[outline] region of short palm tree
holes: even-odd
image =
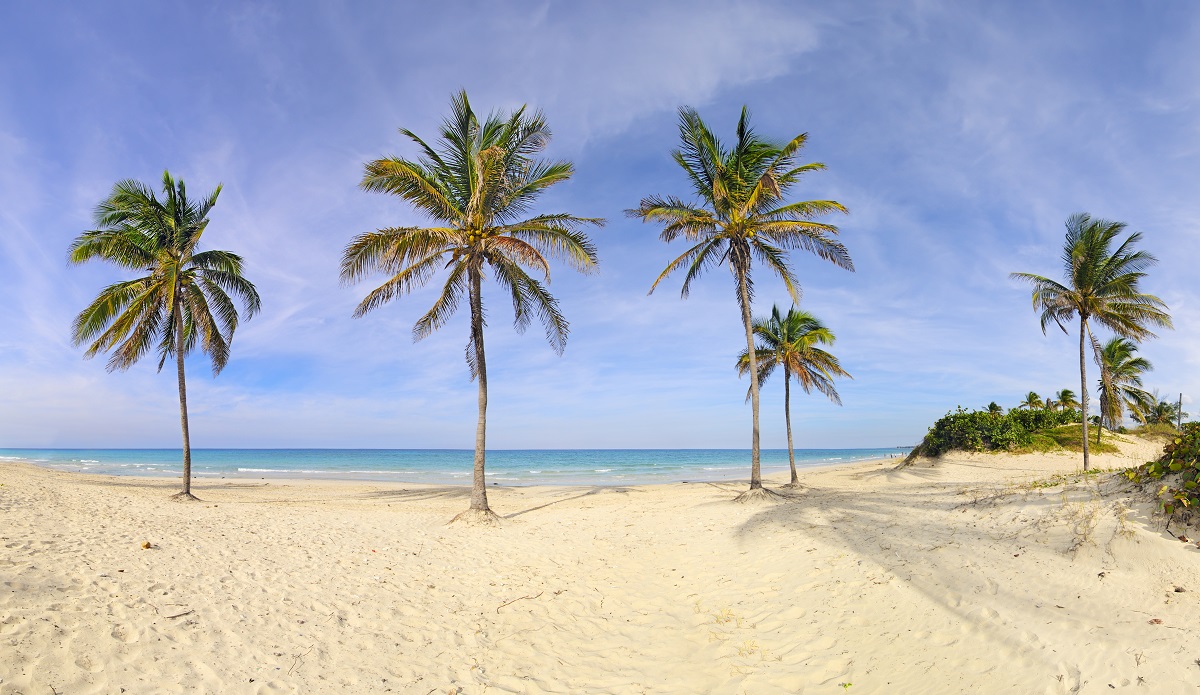
[[[650,291],[673,272],[686,268],[681,295],[687,297],[692,282],[705,271],[726,264],[733,276],[748,350],[752,415],[751,479],[749,491],[738,498],[744,501],[767,495],[762,487],[760,470],[758,370],[755,359],[752,314],[753,284],[750,272],[756,259],[782,280],[794,302],[800,302],[799,282],[789,266],[789,250],[805,250],[844,269],[853,270],[853,264],[843,244],[836,239],[838,227],[815,219],[831,212],[847,212],[841,204],[827,199],[787,203],[784,197],[807,173],[826,168],[820,163],[797,164],[797,157],[808,136],[802,133],[781,146],[760,138],[750,127],[748,110],[743,107],[736,129],[736,141],[729,147],[720,142],[693,108],[682,107],[679,116],[681,147],[671,153],[690,181],[697,203],[671,196],[642,198],[638,208],[627,211],[627,215],[663,225],[660,237],[665,243],[681,238],[691,245],[656,278]]]
[[[463,91],[452,98],[452,114],[442,125],[439,142],[432,146],[407,129],[400,130],[422,151],[418,161],[391,157],[369,162],[360,186],[368,191],[395,194],[441,225],[386,228],[358,235],[346,246],[340,267],[343,282],[354,282],[377,270],[391,276],[366,296],[353,313],[356,318],[425,284],[440,270],[448,270],[441,294],[413,328],[413,339],[420,340],[446,324],[465,296],[470,310],[470,329],[466,357],[471,376],[478,384],[478,411],[470,508],[455,519],[491,523],[496,519],[487,502],[485,476],[487,377],[484,344],[485,315],[481,287],[488,274],[511,296],[517,331],[523,331],[534,316],[539,320],[553,349],[561,354],[568,336],[568,324],[544,283],[549,283],[549,256],[585,273],[597,265],[596,248],[583,229],[604,221],[558,213],[525,217],[536,199],[550,186],[568,180],[575,170],[569,162],[534,159],[547,145],[551,134],[541,113],[527,114],[523,107],[507,115],[491,114],[481,123]],[[530,275],[530,270],[542,276],[542,281]]]
[[[1065,410],[1078,409],[1080,405],[1074,392],[1069,389],[1061,389],[1055,396],[1059,409]]]
[[[785,487],[798,488],[799,482],[795,462],[790,410],[790,383],[793,374],[805,393],[811,393],[814,389],[828,397],[833,402],[841,406],[841,400],[834,384],[834,377],[853,377],[841,367],[838,358],[817,346],[833,344],[836,339],[833,333],[814,316],[793,306],[784,317],[777,306],[773,306],[771,318],[757,319],[753,322],[753,330],[758,342],[755,359],[760,387],[778,367],[782,367],[784,375],[785,418],[791,479]],[[746,374],[750,368],[750,355],[744,350],[736,362],[739,374]]]
[[[1086,362],[1086,351],[1091,321],[1103,326],[1120,336],[1139,341],[1154,336],[1148,326],[1172,327],[1166,304],[1158,297],[1140,292],[1140,282],[1157,259],[1145,251],[1135,251],[1134,247],[1141,238],[1140,233],[1132,233],[1113,250],[1113,244],[1126,227],[1123,223],[1093,218],[1083,212],[1069,217],[1062,255],[1065,284],[1039,275],[1014,272],[1011,277],[1027,282],[1033,287],[1032,300],[1034,308],[1041,311],[1040,324],[1043,331],[1052,323],[1067,333],[1065,323],[1079,317],[1079,358],[1081,385],[1083,468],[1089,468]]]
[[[196,249],[209,221],[207,216],[216,203],[221,187],[197,201],[188,198],[184,182],[164,172],[162,182],[164,198],[160,201],[150,187],[133,180],[120,181],[95,211],[96,230],[84,232],[70,246],[70,261],[76,264],[99,258],[131,271],[149,274],[105,287],[93,302],[77,316],[72,327],[75,345],[90,343],[84,357],[111,350],[108,370],[126,370],[152,349],[158,353],[160,371],[170,356],[176,363],[183,450],[183,488],[175,499],[196,500],[191,491],[191,454],[184,364],[185,356],[198,344],[210,359],[214,376],[226,366],[239,315],[230,294],[239,298],[248,319],[260,310],[260,298],[253,284],[243,277],[243,259],[233,252]]]
[[[1027,393],[1024,400],[1017,406],[1023,408],[1032,410],[1033,409],[1042,408],[1044,404],[1038,393],[1032,391]]]
[[[1004,412],[1004,408],[997,403],[993,401],[988,404],[987,408],[987,412],[993,415],[1002,415]]]
[[[1182,420],[1189,417],[1189,413],[1181,411],[1181,403],[1177,401],[1162,399],[1156,389],[1151,396],[1151,404],[1145,414],[1147,424],[1165,424],[1177,427]]]
[[[1146,423],[1146,413],[1153,405],[1153,396],[1142,388],[1142,375],[1154,368],[1145,357],[1136,356],[1139,347],[1133,341],[1116,336],[1102,346],[1097,356],[1101,370],[1098,392],[1102,424],[1106,422],[1110,430],[1118,428],[1126,410],[1142,423]],[[1102,427],[1097,427],[1097,443],[1100,442]]]

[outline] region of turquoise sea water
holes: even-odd
[[[750,450],[707,449],[665,450],[602,450],[494,450],[487,453],[488,482],[503,485],[617,485],[688,481],[736,480],[749,478]],[[193,451],[193,475],[198,478],[269,478],[290,477],[430,483],[470,483],[473,455],[471,450],[419,449],[387,450],[371,449],[197,449]],[[23,461],[55,469],[108,475],[181,476],[181,451],[168,449],[0,449],[0,461]],[[888,458],[908,453],[906,448],[796,450],[797,467],[810,467]],[[788,470],[787,450],[763,450],[761,460],[764,474]]]

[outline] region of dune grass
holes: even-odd
[[[1037,431],[1031,434],[1031,441],[1028,445],[1017,448],[1013,453],[1038,453],[1062,451],[1082,452],[1082,432],[1079,424],[1069,424]],[[1089,450],[1095,453],[1119,453],[1119,449],[1112,442],[1120,436],[1106,429],[1102,435],[1100,445],[1095,442],[1094,435],[1089,442]]]

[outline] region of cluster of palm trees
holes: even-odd
[[[1062,411],[1079,408],[1080,405],[1073,390],[1067,389],[1062,389],[1049,398],[1043,400],[1040,395],[1032,391],[1027,393],[1024,399],[1017,407],[1031,410],[1042,409],[1047,410]]]
[[[551,259],[585,273],[597,268],[597,249],[585,230],[605,221],[562,213],[529,215],[535,202],[549,187],[569,179],[575,170],[570,162],[539,159],[552,136],[542,115],[521,109],[480,119],[462,91],[452,98],[451,112],[432,143],[403,128],[420,152],[417,160],[391,157],[368,162],[360,186],[367,191],[395,194],[434,221],[435,225],[384,228],[355,236],[344,250],[340,271],[343,282],[355,283],[377,272],[388,278],[364,297],[353,314],[358,318],[444,273],[446,281],[432,307],[416,322],[411,335],[418,341],[444,325],[465,299],[470,315],[466,362],[479,390],[471,507],[457,518],[489,523],[496,519],[487,502],[485,475],[487,384],[483,282],[490,277],[512,300],[515,328],[522,332],[536,317],[553,349],[562,353],[570,328],[548,286]],[[753,266],[758,261],[782,280],[794,303],[800,300],[799,282],[789,264],[789,251],[802,249],[849,271],[854,268],[835,226],[816,220],[827,213],[847,211],[833,200],[786,202],[785,196],[805,174],[825,168],[823,164],[797,162],[806,134],[779,145],[755,135],[743,107],[732,146],[722,145],[693,108],[680,108],[680,147],[672,153],[692,186],[695,203],[674,196],[645,198],[628,215],[662,225],[662,241],[685,240],[691,246],[659,275],[650,291],[672,272],[685,269],[682,296],[704,271],[725,265],[732,273],[748,345],[737,367],[749,376],[753,421],[751,494],[762,491],[759,463],[759,384],[782,365],[790,452],[790,382],[793,376],[807,393],[813,388],[840,403],[832,379],[848,375],[820,345],[832,344],[835,336],[814,317],[797,309],[756,322],[751,316]],[[242,274],[242,258],[226,251],[196,250],[221,187],[198,202],[189,200],[183,183],[163,173],[163,199],[137,181],[121,181],[95,211],[96,230],[84,232],[71,246],[71,260],[80,263],[98,258],[148,275],[105,288],[74,322],[75,344],[89,343],[86,356],[113,350],[108,369],[127,369],[154,346],[160,356],[159,370],[169,356],[176,360],[183,444],[184,482],[179,498],[192,499],[184,357],[199,344],[217,374],[226,364],[239,313],[229,295],[240,297],[247,319],[260,309],[259,293]]]
[[[432,143],[403,128],[420,153],[417,159],[383,158],[367,163],[360,185],[365,191],[395,194],[434,221],[434,225],[384,228],[355,236],[344,250],[339,274],[349,284],[380,272],[388,278],[364,297],[353,314],[358,318],[444,273],[442,292],[411,330],[416,341],[445,325],[465,300],[470,314],[466,361],[479,390],[471,506],[460,518],[491,523],[485,480],[487,384],[483,282],[490,277],[510,299],[518,332],[537,319],[554,351],[563,351],[570,328],[549,288],[551,259],[587,274],[598,266],[597,249],[585,231],[605,221],[562,213],[529,214],[541,193],[574,175],[571,162],[539,159],[552,136],[542,115],[521,109],[479,118],[462,91],[452,98],[451,112]],[[835,226],[819,218],[847,209],[833,200],[786,201],[788,194],[806,174],[824,169],[824,164],[798,162],[807,133],[778,145],[755,134],[743,107],[732,144],[722,143],[693,108],[679,111],[680,146],[672,152],[691,189],[692,197],[648,196],[626,214],[660,226],[663,242],[684,241],[688,246],[652,283],[650,293],[670,274],[683,271],[682,297],[705,271],[725,266],[732,276],[747,345],[735,365],[748,378],[752,420],[750,488],[739,500],[769,496],[761,481],[759,416],[761,384],[782,367],[791,483],[797,485],[790,412],[790,388],[793,377],[806,393],[815,390],[840,403],[833,379],[850,376],[826,348],[835,335],[812,314],[796,308],[802,294],[788,254],[799,249],[852,272],[853,264]],[[240,315],[231,295],[239,299],[247,319],[259,311],[261,298],[243,274],[242,257],[226,251],[197,249],[221,187],[197,201],[189,199],[183,182],[163,173],[161,200],[147,185],[121,180],[95,211],[96,229],[81,234],[70,247],[72,263],[101,259],[144,275],[108,286],[77,317],[72,330],[76,344],[88,343],[86,357],[111,350],[108,369],[127,369],[153,348],[162,367],[170,357],[176,362],[183,446],[184,482],[179,498],[192,499],[184,357],[198,345],[209,358],[215,375],[225,366]],[[1067,388],[1045,403],[1032,391],[1020,407],[1088,408],[1086,360],[1089,343],[1101,373],[1098,390],[1102,422],[1118,423],[1126,410],[1143,421],[1178,413],[1144,392],[1141,377],[1151,365],[1137,354],[1137,342],[1154,336],[1149,327],[1172,326],[1163,301],[1138,289],[1153,256],[1133,249],[1141,235],[1131,234],[1112,250],[1125,225],[1080,214],[1069,218],[1063,251],[1064,283],[1024,272],[1012,276],[1030,283],[1043,330],[1079,318],[1081,404]],[[793,304],[785,316],[776,305],[769,318],[752,318],[754,266],[761,265],[784,283]],[[1096,324],[1116,335],[1102,345],[1092,332]],[[1083,417],[1084,469],[1088,467],[1088,420]]]
[[[1099,390],[1101,422],[1120,421],[1126,408],[1141,418],[1146,403],[1140,375],[1150,369],[1150,362],[1136,356],[1137,342],[1155,337],[1150,327],[1172,328],[1166,304],[1159,298],[1141,291],[1140,283],[1156,260],[1151,254],[1134,248],[1141,238],[1140,233],[1133,233],[1116,243],[1126,227],[1124,223],[1092,218],[1084,212],[1068,218],[1062,256],[1064,282],[1031,273],[1014,273],[1010,276],[1032,285],[1032,304],[1040,313],[1040,324],[1044,334],[1052,323],[1067,333],[1066,323],[1079,319],[1079,357],[1082,419],[1083,469],[1089,469],[1087,356],[1089,345],[1101,373]],[[1102,345],[1092,331],[1097,324],[1116,335]]]

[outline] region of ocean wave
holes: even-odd
[[[83,463],[97,463],[101,462],[99,460],[87,459],[75,459],[74,462]]]
[[[600,473],[605,473],[610,472],[614,469],[594,469],[593,472]]]

